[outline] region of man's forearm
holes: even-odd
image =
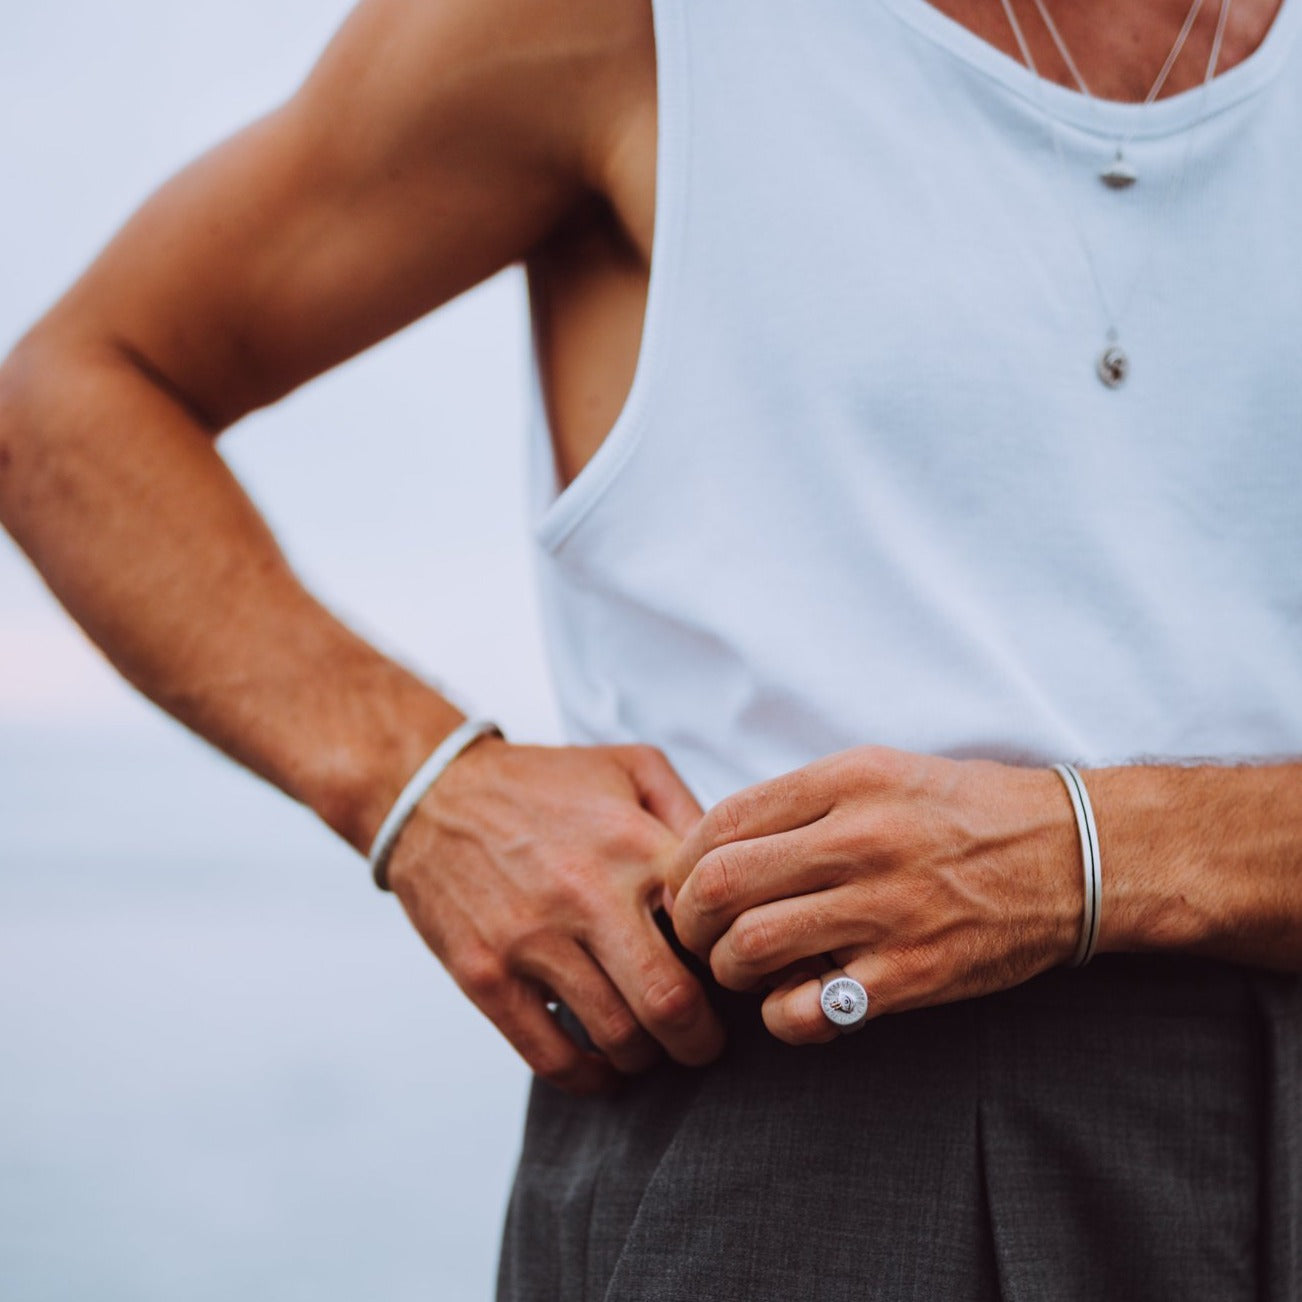
[[[54,346],[38,339],[20,347],[0,369],[0,518],[71,613],[131,683],[188,726],[314,810],[354,845],[363,848],[398,790],[423,757],[461,714],[435,691],[353,634],[311,597],[293,575],[263,521],[218,454],[203,419],[109,346]]]
[[[1101,947],[1122,950],[1179,950],[1290,971],[1302,971],[1302,762],[1264,765],[1130,766],[1095,770],[1085,774],[1098,819],[1104,886]]]

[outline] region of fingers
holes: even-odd
[[[803,959],[788,965],[765,977],[760,984],[764,990],[771,991],[783,987],[793,986],[812,977],[819,977],[827,968],[827,960],[825,955]]]
[[[703,988],[675,955],[648,912],[642,911],[622,924],[592,935],[589,942],[592,953],[628,1004],[638,1022],[658,1041],[675,1061],[688,1066],[702,1066],[714,1060],[723,1049],[725,1030],[709,1003]]]
[[[667,876],[667,886],[676,897],[698,862],[707,854],[721,846],[796,829],[816,821],[828,813],[834,802],[834,791],[823,778],[821,761],[733,793],[711,808],[685,836],[674,857]]]
[[[564,1002],[581,1023],[596,1046],[619,1071],[632,1074],[645,1070],[661,1057],[661,1048],[654,1038],[640,1026],[627,1002],[586,951],[576,942],[558,942],[557,952],[531,965],[531,975]]]
[[[840,1036],[841,1032],[823,1013],[821,1003],[823,973],[794,980],[773,990],[762,1004],[762,1015],[765,1026],[776,1038],[792,1045],[825,1043]],[[902,1011],[934,1002],[927,995],[909,991],[911,970],[927,970],[928,960],[925,955],[891,961],[877,953],[858,949],[842,966],[841,970],[864,986],[869,1001],[866,1019],[870,1021],[888,1012]]]
[[[613,1092],[618,1087],[618,1077],[613,1067],[600,1054],[580,1049],[561,1027],[548,1009],[541,989],[517,978],[507,978],[488,1000],[484,1001],[472,994],[472,998],[491,1019],[536,1075],[567,1093],[582,1096]]]
[[[649,746],[535,748],[498,745],[449,769],[439,803],[424,802],[404,835],[403,860],[411,870],[393,878],[401,902],[423,937],[464,989],[540,1075],[573,1092],[589,1092],[650,1065],[663,1049],[684,1065],[710,1062],[723,1047],[723,1027],[707,1004],[705,992],[680,961],[650,916],[681,833],[699,821],[700,807],[662,753]],[[591,1045],[577,1047],[545,1007],[549,995],[561,999],[587,1032]]]
[[[633,745],[614,748],[626,766],[636,785],[645,808],[674,832],[677,838],[685,837],[697,824],[703,813],[701,806],[662,751],[650,745]]]
[[[806,894],[840,884],[844,868],[838,869],[843,857],[832,854],[807,827],[717,847],[701,857],[674,900],[672,915],[675,931],[684,946],[704,959],[741,913],[768,902]]]
[[[829,1042],[840,1037],[840,1032],[823,1013],[821,1005],[821,977],[802,975],[774,989],[764,1001],[762,1007],[762,1017],[766,1027],[777,1039],[792,1045]],[[870,1017],[873,1010],[870,994]]]
[[[880,1016],[950,1002],[986,992],[990,987],[985,983],[972,984],[965,970],[937,947],[900,948],[883,945],[828,951],[833,964],[862,985],[869,999],[866,1021]],[[825,963],[823,971],[812,977],[794,980],[774,989],[763,1002],[762,1015],[767,1029],[777,1038],[792,1045],[827,1042],[841,1034],[824,1015],[821,1007],[822,979],[828,967]]]
[[[858,893],[844,886],[803,896],[775,901],[747,910],[737,918],[710,951],[709,963],[718,982],[727,988],[740,991],[754,988],[764,977],[798,961],[846,947],[876,940],[876,927],[871,919],[864,919]]]

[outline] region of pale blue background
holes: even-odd
[[[478,1299],[490,1296],[497,1238],[528,1077],[494,1030],[465,1002],[355,856],[299,809],[214,755],[124,688],[51,600],[13,546],[0,536],[0,1297],[21,1302]],[[523,520],[523,412],[527,333],[520,279],[508,274],[232,432],[223,447],[313,588],[381,643],[442,682],[463,705],[493,713],[518,740],[558,739],[539,639]],[[337,0],[223,0],[223,4],[0,0],[0,352],[60,292],[149,189],[179,165],[292,90],[348,7]]]

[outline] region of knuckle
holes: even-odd
[[[692,876],[692,893],[698,910],[704,913],[713,914],[723,911],[734,897],[739,884],[739,873],[733,856],[721,850],[710,851],[697,865]]]
[[[658,838],[655,822],[639,805],[622,801],[608,816],[603,837],[607,850],[617,857],[638,859],[648,857],[658,849]]]
[[[891,783],[898,777],[900,770],[900,754],[889,747],[866,745],[854,749],[846,758],[854,776],[867,784],[875,787]]]
[[[628,1010],[623,1009],[605,1014],[597,1028],[596,1040],[603,1048],[617,1052],[634,1048],[641,1040],[644,1034],[640,1026]]]
[[[747,799],[741,795],[734,795],[722,803],[719,807],[720,827],[729,840],[734,839],[739,835],[744,824],[747,805]]]
[[[453,966],[454,975],[461,988],[477,1003],[488,1003],[496,1001],[503,994],[509,978],[505,963],[490,950],[484,949],[463,954]]]
[[[658,746],[647,743],[639,743],[634,747],[642,761],[649,767],[655,767],[665,769],[670,767],[669,761],[664,751]]]
[[[564,924],[588,918],[597,908],[604,882],[585,859],[576,858],[555,864],[539,879],[537,900],[545,916]]]
[[[775,949],[775,942],[771,927],[763,917],[755,914],[745,914],[733,924],[731,948],[738,961],[748,967],[760,966],[771,957]]]
[[[506,970],[524,974],[530,973],[547,957],[554,947],[555,930],[540,923],[531,923],[520,927],[511,935],[504,948],[504,966]]]
[[[744,823],[744,793],[734,793],[711,808],[704,817],[702,830],[705,835],[707,844],[716,845],[725,844],[737,838]]]
[[[690,1025],[695,1020],[698,1009],[698,1000],[696,992],[686,980],[673,976],[663,976],[649,983],[644,995],[645,1005],[649,1019],[656,1025],[676,1029]]]
[[[558,1047],[546,1046],[539,1046],[532,1049],[527,1056],[528,1064],[535,1074],[553,1084],[563,1088],[572,1083],[576,1076],[579,1062],[577,1050],[573,1051]]]
[[[568,869],[560,869],[547,875],[537,883],[535,898],[538,906],[545,916],[555,919],[571,919],[582,912],[585,903],[584,894],[573,872]]]

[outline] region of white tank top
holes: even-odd
[[[1302,0],[1287,0],[1261,48],[1207,86],[1145,106],[1095,101],[1037,78],[922,0],[655,0],[659,103],[656,217],[647,317],[633,386],[614,428],[574,482],[560,492],[536,379],[531,440],[533,535],[549,656],[568,738],[579,743],[642,741],[663,747],[703,804],[841,748],[869,742],[958,757],[1097,764],[1155,757],[1244,757],[1302,753],[1302,67],[1292,51]],[[1108,323],[1081,233],[1106,296],[1118,305],[1131,375],[1109,391],[1094,371]],[[1097,175],[1123,137],[1141,178],[1130,190],[1107,190]]]

